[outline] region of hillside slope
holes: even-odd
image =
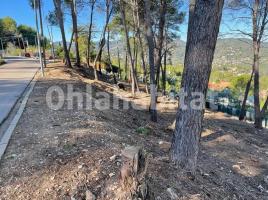
[[[252,63],[252,52],[251,41],[246,39],[230,38],[224,39],[219,39],[217,43],[215,55],[214,59],[213,68],[216,69],[226,71],[232,71],[238,73],[246,73],[250,72]],[[180,40],[176,40],[174,46],[175,46],[171,60],[172,60],[173,64],[182,64],[184,59],[185,49],[186,43]],[[264,43],[261,53],[261,64],[260,69],[262,74],[268,75],[268,43]]]

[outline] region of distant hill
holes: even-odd
[[[217,43],[216,50],[214,58],[213,67],[215,69],[224,71],[228,70],[238,74],[241,73],[250,73],[252,64],[252,52],[251,41],[246,39],[229,38],[227,39],[219,39]],[[185,48],[186,44],[184,41],[178,40],[173,43],[175,47],[171,59],[173,64],[183,64],[185,52]],[[261,57],[260,70],[262,74],[268,75],[268,43],[264,43],[261,53]]]

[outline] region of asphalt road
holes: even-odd
[[[7,64],[0,66],[0,126],[10,112],[17,101],[19,99],[30,82],[39,68],[40,65],[37,60],[21,58],[22,57],[12,57],[5,59]]]

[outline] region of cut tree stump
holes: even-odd
[[[140,147],[130,146],[131,147],[126,147],[122,152],[122,165],[120,173],[120,177],[121,189],[120,199],[125,199],[123,200],[132,199],[141,199],[143,200],[148,199],[148,186],[146,182],[146,176],[148,164],[148,160],[145,156],[144,152]]]

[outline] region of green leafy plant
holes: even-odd
[[[151,132],[152,131],[151,128],[147,127],[139,127],[138,129],[137,127],[137,131],[136,129],[137,133],[138,133],[142,135],[148,136]]]
[[[5,63],[5,61],[1,59],[0,60],[0,65],[6,64]]]

